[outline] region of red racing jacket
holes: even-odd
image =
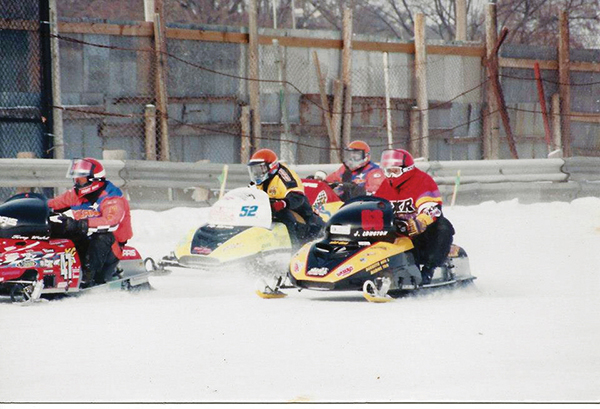
[[[94,203],[89,202],[85,197],[79,197],[73,188],[64,193],[48,201],[48,206],[55,211],[62,211],[67,209],[71,209],[75,220],[88,219],[88,235],[98,232],[112,232],[116,239],[112,249],[117,257],[121,258],[121,246],[125,244],[133,235],[131,224],[130,209],[129,204],[120,189],[110,182],[106,181],[106,186]]]
[[[386,178],[381,184],[374,196],[386,199],[392,203],[396,217],[405,220],[414,220],[417,228],[417,234],[422,232],[439,217],[442,215],[442,199],[438,186],[430,175],[416,168],[398,177],[400,178]]]
[[[352,171],[343,164],[334,172],[328,175],[325,180],[327,183],[342,182],[351,182],[359,186],[364,187],[367,195],[371,195],[375,193],[384,179],[385,179],[383,172],[378,165],[371,161],[368,164],[356,170]]]

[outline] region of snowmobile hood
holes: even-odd
[[[349,241],[364,242],[367,244],[379,241],[394,242],[396,238],[395,228],[393,222],[394,217],[393,208],[390,202],[384,199],[368,196],[357,198],[343,206],[331,217],[326,226],[327,240]]]
[[[10,238],[14,236],[21,236],[17,238],[24,238],[34,236],[47,239],[50,233],[50,225],[48,219],[50,212],[46,198],[42,195],[26,193],[12,197],[0,206],[0,238]]]
[[[327,289],[341,288],[356,289],[361,287],[364,280],[396,264],[397,258],[413,248],[412,241],[406,237],[399,237],[392,243],[382,241],[358,248],[352,242],[330,241],[324,240],[320,242],[306,245],[298,252],[293,257],[290,264],[290,274],[299,286]]]

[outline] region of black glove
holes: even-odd
[[[398,218],[394,218],[394,225],[398,234],[405,235],[409,236],[409,224],[406,220]]]
[[[66,234],[75,235],[87,235],[88,229],[88,220],[86,219],[77,220],[64,216],[59,217],[64,225],[64,230]]]

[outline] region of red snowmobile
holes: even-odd
[[[135,248],[126,245],[123,250],[123,256],[111,277],[106,283],[84,289],[80,288],[82,273],[80,258],[72,240],[52,237],[50,219],[51,211],[44,196],[33,193],[23,193],[12,197],[0,206],[0,296],[4,298],[9,297],[14,302],[35,301],[40,299],[104,289],[120,289],[133,290],[151,288],[147,277],[152,273],[145,268],[145,262]]]

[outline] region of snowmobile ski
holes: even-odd
[[[256,294],[260,297],[266,299],[284,298],[288,295],[279,289],[282,288],[283,276],[277,277],[273,278],[274,283],[268,283],[266,278],[262,277],[257,280],[256,289]]]
[[[363,285],[363,295],[365,299],[370,302],[379,303],[383,303],[393,301],[393,298],[387,294],[391,285],[391,280],[387,277],[379,278],[374,281],[370,280],[366,280]]]

